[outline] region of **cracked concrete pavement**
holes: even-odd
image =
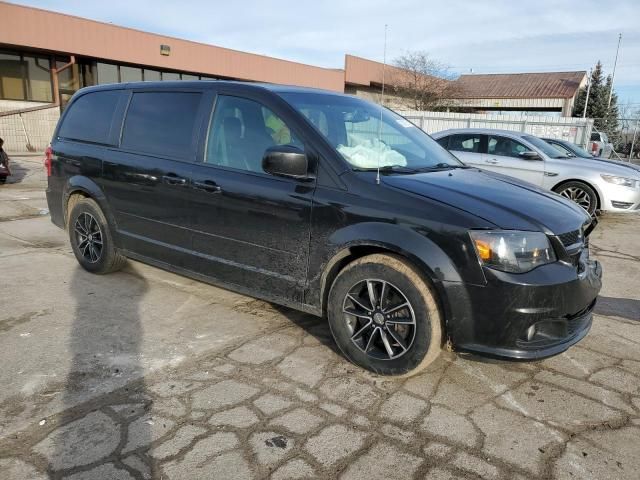
[[[108,276],[93,276],[78,268],[63,232],[49,224],[43,192],[45,180],[40,157],[13,159],[19,182],[0,187],[0,263],[2,267],[0,329],[0,470],[2,479],[162,479],[338,478],[349,479],[552,478],[637,479],[640,471],[640,217],[605,216],[591,239],[593,255],[605,264],[604,286],[591,333],[578,345],[561,355],[534,363],[511,363],[446,352],[424,373],[407,379],[376,377],[353,366],[337,353],[325,321],[131,262],[124,271]]]

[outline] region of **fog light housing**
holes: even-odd
[[[615,208],[625,209],[629,209],[632,205],[633,207],[633,203],[616,201],[612,201],[612,206]]]

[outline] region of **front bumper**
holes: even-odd
[[[579,273],[575,266],[559,262],[543,266],[525,274],[512,274],[486,269],[487,285],[450,284],[446,287],[449,300],[450,312],[447,331],[455,349],[511,359],[532,360],[551,356],[562,352],[582,339],[591,328],[592,314],[601,285],[602,269],[599,263],[588,258],[587,252],[580,259],[582,266]]]
[[[601,210],[612,212],[629,213],[640,213],[640,189],[614,185],[603,181],[600,187],[602,193],[601,206]]]

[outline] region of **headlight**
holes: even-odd
[[[640,188],[640,181],[631,178],[616,176],[601,174],[601,176],[606,182],[622,186],[633,188]]]
[[[482,231],[478,230],[469,232],[479,259],[483,265],[499,270],[507,272],[522,273],[527,272],[541,265],[556,262],[556,256],[547,236],[543,233],[539,232],[511,231]]]

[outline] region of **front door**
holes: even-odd
[[[483,155],[484,168],[507,175],[541,186],[544,178],[544,161],[541,159],[525,159],[519,154],[532,149],[511,138],[497,135],[489,135],[487,145],[487,153]]]
[[[281,298],[294,302],[302,302],[302,293],[306,279],[312,197],[315,183],[268,175],[262,168],[262,158],[266,149],[272,146],[290,144],[304,149],[304,144],[285,120],[287,114],[280,115],[270,99],[245,95],[239,96],[230,91],[218,95],[209,127],[202,163],[194,165],[191,207],[195,219],[193,227],[194,271],[246,288],[269,298]]]

